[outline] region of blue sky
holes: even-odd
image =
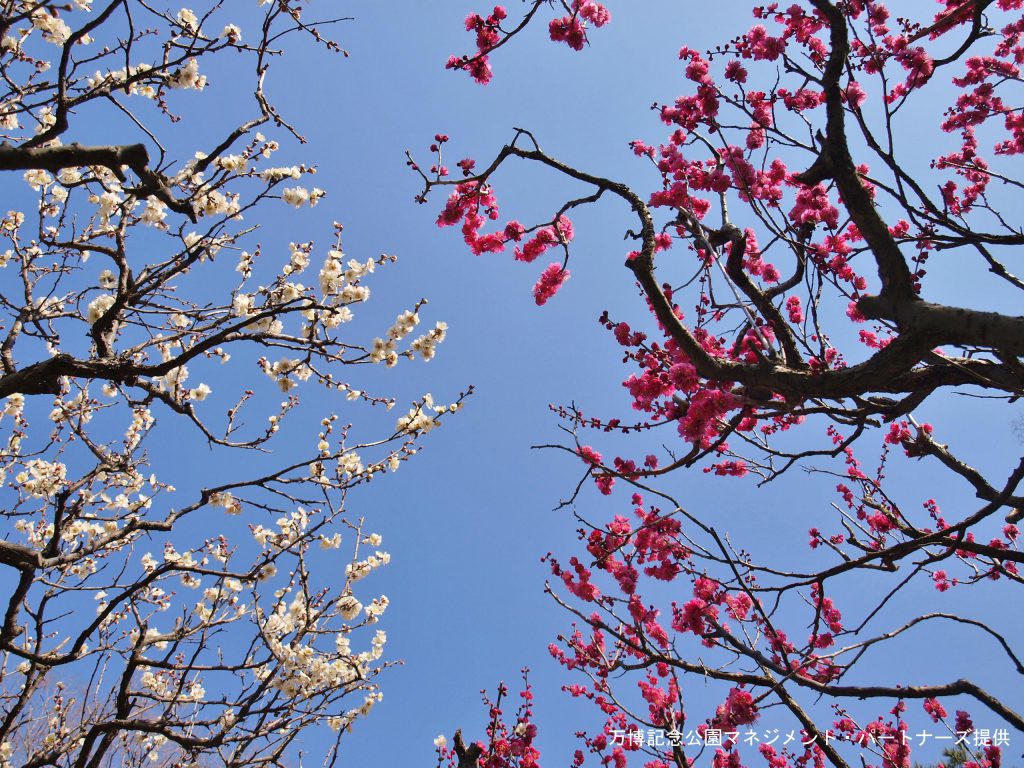
[[[612,2],[613,24],[592,34],[592,46],[580,54],[548,42],[543,22],[494,56],[495,80],[485,88],[443,66],[449,54],[470,52],[472,40],[461,25],[466,13],[490,9],[464,0],[442,2],[348,0],[334,5],[355,18],[334,28],[348,58],[303,49],[275,62],[267,87],[270,98],[310,141],[305,147],[285,147],[275,162],[313,162],[328,197],[313,210],[265,209],[261,239],[266,253],[283,253],[287,242],[313,239],[326,248],[332,220],[345,223],[345,250],[353,259],[395,253],[399,263],[374,277],[374,298],[356,329],[370,338],[423,296],[430,300],[423,320],[448,322],[449,337],[430,364],[402,362],[396,370],[362,370],[353,380],[407,402],[427,391],[446,403],[472,383],[477,392],[458,416],[426,438],[424,451],[394,476],[350,494],[349,507],[383,537],[393,563],[373,578],[372,588],[388,594],[388,655],[406,662],[383,678],[384,701],[346,739],[341,765],[431,765],[434,736],[463,728],[469,737],[481,737],[486,717],[478,692],[505,680],[514,691],[520,666],[531,667],[545,765],[567,764],[576,743],[573,732],[597,725],[593,711],[558,690],[569,679],[549,658],[546,645],[569,626],[569,617],[542,593],[549,569],[539,561],[549,550],[565,558],[578,551],[573,515],[551,509],[576,486],[583,465],[563,453],[529,448],[562,439],[548,404],[574,401],[589,413],[630,418],[629,401],[618,383],[629,374],[616,343],[596,322],[602,310],[635,323],[647,323],[646,310],[621,262],[628,249],[621,236],[631,223],[624,208],[608,202],[573,217],[577,234],[571,280],[547,306],[536,308],[529,290],[544,264],[524,265],[505,255],[471,256],[455,230],[439,230],[434,223],[443,197],[416,206],[419,179],[404,166],[406,148],[427,164],[427,146],[437,131],[451,135],[447,165],[467,155],[484,161],[512,136],[514,126],[530,129],[549,153],[579,167],[650,190],[659,180],[626,146],[630,139],[661,140],[665,129],[649,107],[689,90],[676,55],[682,43],[704,50],[750,25],[749,3]],[[835,479],[798,472],[766,489],[691,472],[666,479],[664,487],[741,541],[767,546],[780,561],[807,555],[805,529],[829,517]],[[976,464],[1003,474],[1021,448],[1004,413],[964,399],[941,398],[922,414],[963,439],[959,447]],[[543,220],[574,190],[539,170],[519,166],[498,179],[504,219]],[[187,117],[174,139],[188,147],[245,101],[232,88],[238,73],[213,71],[209,91],[194,102],[219,108]],[[167,422],[154,453],[173,463],[168,471],[197,482],[210,473],[240,469],[232,460],[176,451],[183,431]],[[961,650],[956,634],[926,650],[916,644],[876,663],[873,674],[942,668]],[[916,464],[897,458],[889,477],[916,500],[923,482],[951,510],[974,502],[961,486],[938,474],[922,480]],[[378,416],[310,389],[301,413],[283,437],[297,439],[326,411],[369,427]],[[936,298],[966,302],[981,294],[954,263],[930,288]],[[579,510],[599,521],[626,510],[627,495],[601,499],[588,488]],[[701,720],[724,694],[692,680],[687,699]],[[971,594],[979,616],[994,612],[1002,585],[982,585]],[[909,596],[889,608],[895,616],[936,600],[931,594]],[[331,736],[326,727],[307,736],[313,755]],[[599,435],[594,444],[614,456],[616,443]],[[937,152],[921,143],[911,153],[918,161]],[[860,596],[873,598],[874,582],[864,581]],[[764,727],[783,727],[766,714]]]

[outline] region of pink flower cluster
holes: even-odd
[[[582,50],[587,41],[586,33],[587,21],[597,27],[602,27],[611,20],[610,12],[602,5],[592,0],[574,0],[571,14],[551,21],[549,25],[549,34],[552,41],[563,42],[576,51]]]
[[[466,17],[465,24],[466,30],[475,33],[477,52],[472,56],[452,56],[447,60],[446,69],[465,69],[477,83],[484,85],[488,84],[493,76],[487,53],[500,43],[502,37],[501,22],[507,18],[506,9],[500,5],[494,7],[491,13],[485,17],[474,13]]]
[[[552,246],[570,242],[574,236],[574,231],[571,221],[564,215],[560,215],[552,225],[539,228],[531,239],[524,244],[522,248],[516,247],[514,253],[516,259],[525,262],[532,262]],[[506,237],[517,242],[523,237],[525,230],[517,221],[512,221],[506,226],[505,233]]]
[[[448,198],[436,221],[439,227],[455,226],[460,223],[464,240],[475,255],[503,252],[508,242],[520,242],[529,230],[513,219],[500,231],[480,233],[488,220],[493,221],[499,217],[498,203],[492,187],[477,180],[471,179],[458,184]],[[554,245],[570,243],[574,235],[573,224],[566,215],[560,215],[549,225],[536,228],[532,238],[521,247],[515,247],[515,259],[530,263]],[[552,263],[543,271],[533,289],[536,305],[542,305],[555,295],[570,276],[569,270],[557,263]],[[460,166],[472,168],[473,160],[460,161]]]
[[[465,29],[475,34],[476,51],[473,55],[450,56],[446,64],[446,69],[465,70],[478,84],[485,85],[491,81],[493,74],[489,59],[489,53],[526,27],[524,22],[510,30],[503,29],[502,24],[507,18],[507,10],[499,4],[486,16],[476,13],[468,15],[465,20]],[[611,14],[605,6],[593,0],[573,0],[570,14],[561,18],[553,19],[548,26],[551,40],[564,43],[574,50],[582,50],[587,41],[586,26],[601,27],[610,22]],[[533,0],[534,8],[528,12],[527,20],[545,0]]]
[[[504,684],[499,684],[497,696],[492,702],[486,695],[483,702],[488,708],[487,742],[476,742],[483,753],[476,764],[481,768],[539,768],[540,753],[534,744],[538,730],[533,720],[533,691],[528,679],[528,669],[522,669],[523,687],[519,694],[521,702],[514,714],[514,721],[511,725],[506,722],[502,701],[510,694]],[[444,745],[438,747],[438,754],[442,760],[447,759],[450,768],[456,768],[461,762],[454,749]]]
[[[544,304],[557,293],[561,287],[570,276],[569,271],[557,263],[552,263],[545,268],[533,289],[535,303],[539,306]]]

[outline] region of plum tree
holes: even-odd
[[[5,526],[0,551],[5,596],[0,634],[0,761],[4,766],[295,765],[305,727],[325,722],[340,736],[378,700],[386,634],[375,626],[389,601],[356,583],[390,561],[378,535],[346,509],[347,492],[399,467],[415,452],[420,437],[462,404],[440,405],[426,395],[373,438],[327,412],[303,438],[280,439],[302,391],[316,387],[380,411],[395,400],[365,391],[349,378],[351,367],[433,357],[447,326],[417,331],[422,303],[405,310],[373,341],[354,338],[347,325],[370,295],[371,273],[389,267],[394,258],[345,259],[339,223],[320,247],[312,239],[264,254],[253,221],[272,222],[268,209],[317,205],[325,192],[309,184],[313,165],[271,163],[283,141],[302,139],[263,90],[270,65],[288,44],[342,51],[327,35],[333,20],[312,18],[306,3],[275,0],[244,9],[214,1],[183,9],[140,0],[6,1],[0,5],[0,169],[24,175],[8,188],[9,211],[0,220],[0,478]],[[324,759],[337,758],[337,739]],[[210,462],[195,451],[210,446]]]
[[[653,319],[650,327],[601,316],[634,372],[623,383],[640,423],[586,415],[573,405],[559,411],[573,440],[561,448],[579,457],[602,495],[630,486],[623,514],[602,523],[580,511],[582,552],[568,560],[549,559],[555,582],[571,595],[548,588],[576,621],[550,650],[560,663],[585,679],[567,690],[597,705],[603,723],[585,737],[575,765],[591,753],[604,765],[689,766],[867,764],[908,768],[921,742],[906,708],[927,719],[936,744],[964,749],[966,766],[999,766],[1009,739],[1024,736],[1024,716],[1007,696],[1024,674],[1010,610],[1019,584],[1022,458],[987,456],[977,468],[964,457],[984,437],[923,420],[954,393],[985,398],[1007,424],[1024,385],[1024,319],[1015,312],[1024,283],[1012,270],[1024,233],[1016,214],[1024,136],[1018,103],[1024,22],[1020,0],[942,0],[937,12],[876,2],[808,0],[756,6],[754,24],[704,53],[687,45],[679,52],[688,90],[657,109],[669,135],[657,145],[632,140],[632,153],[652,166],[652,187],[642,190],[554,157],[524,128],[489,161],[459,160],[460,178],[451,178],[443,161],[448,137],[434,143],[431,167],[408,160],[422,180],[421,203],[440,188],[449,193],[436,224],[459,227],[473,254],[505,252],[526,263],[555,253],[533,288],[537,305],[551,300],[568,279],[573,248],[575,211],[611,199],[632,215],[622,288],[637,287]],[[834,520],[805,526],[812,554],[780,562],[773,547],[738,547],[721,520],[689,509],[653,481],[685,468],[766,483],[806,464],[837,477]],[[448,64],[486,85],[497,50],[556,8],[547,30],[552,40],[580,51],[612,14],[594,0],[535,1],[513,19],[503,6],[465,19],[477,50]],[[580,188],[539,223],[498,222],[502,170],[524,162]],[[951,476],[978,499],[975,505],[943,512],[928,477]],[[490,739],[481,765],[534,765],[515,738]],[[662,448],[605,458],[605,444],[617,432],[646,435]],[[924,647],[943,661],[920,679],[900,670],[896,654]],[[793,727],[788,739],[769,740],[760,728],[768,708],[785,712]],[[712,680],[722,687],[710,712],[688,704],[688,688]],[[959,281],[969,305],[949,303],[949,280]],[[897,469],[920,478],[909,489],[886,478]],[[1012,680],[1005,689],[978,682],[977,673],[995,670],[988,680]],[[999,611],[976,615],[973,594]],[[942,631],[951,638],[941,651],[932,645]],[[579,486],[569,501],[583,508]],[[988,670],[971,664],[982,653]]]

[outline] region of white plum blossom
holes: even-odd
[[[227,155],[218,157],[214,161],[214,165],[230,172],[241,173],[246,170],[248,162],[244,156],[235,154],[237,155]]]
[[[190,9],[186,8],[182,8],[178,13],[176,18],[178,22],[186,31],[193,32],[198,32],[198,20],[194,12]]]
[[[328,328],[332,328],[336,327],[340,324],[350,322],[353,317],[353,312],[347,307],[344,306],[340,307],[332,307],[325,310],[320,314],[320,319],[324,326]]]
[[[347,285],[342,288],[338,298],[347,303],[356,303],[368,301],[370,296],[370,287],[353,285]]]
[[[418,313],[408,310],[398,316],[395,323],[388,333],[389,337],[396,340],[400,340],[409,334],[419,324],[420,320]]]
[[[309,191],[303,187],[286,188],[282,193],[282,200],[288,204],[298,208],[309,202],[310,198]]]
[[[234,297],[232,304],[232,314],[236,316],[242,317],[254,314],[253,297],[244,293],[240,293]]]
[[[33,459],[25,464],[25,470],[19,473],[15,479],[31,497],[47,497],[56,493],[66,483],[67,467],[61,462],[50,462],[40,459]]]
[[[101,294],[90,302],[87,309],[86,319],[90,324],[94,324],[112,307],[115,302],[116,298],[113,294]]]
[[[47,105],[40,109],[36,116],[38,123],[35,129],[36,134],[40,134],[47,130],[51,127],[56,124],[57,118],[52,107]]]
[[[207,77],[199,74],[199,61],[194,57],[190,57],[187,61],[185,65],[169,78],[168,81],[172,88],[202,90],[206,87]]]
[[[217,190],[213,190],[198,198],[198,207],[206,216],[220,215],[235,216],[240,210],[239,198],[237,194],[227,195]]]
[[[432,396],[427,392],[421,403],[417,403],[409,410],[407,414],[399,418],[396,423],[396,431],[400,433],[406,432],[413,433],[426,433],[440,425],[440,421],[433,415],[429,411],[439,414],[451,409],[452,411],[457,410],[457,406],[438,406],[434,404]]]
[[[437,346],[444,341],[447,331],[447,324],[443,322],[437,322],[431,331],[414,340],[410,346],[412,350],[420,355],[424,361],[429,361],[435,356]]]
[[[31,169],[24,174],[24,179],[33,190],[38,192],[46,188],[53,182],[53,178],[49,173],[44,170],[38,169]]]
[[[337,602],[337,606],[341,614],[344,619],[350,621],[357,617],[362,612],[363,608],[362,604],[351,594],[345,594]]]
[[[32,26],[41,31],[43,39],[55,45],[64,45],[71,35],[71,28],[56,14],[40,8],[31,13]]]
[[[297,245],[294,243],[289,243],[290,255],[290,259],[289,264],[285,266],[283,271],[285,275],[296,273],[300,273],[308,267],[312,247],[312,243],[306,243]]]
[[[292,206],[298,208],[304,205],[315,206],[326,193],[317,187],[310,190],[300,186],[283,189],[282,200]]]
[[[354,451],[349,451],[338,458],[338,472],[343,475],[350,476],[355,476],[363,473],[365,469],[358,453]]]
[[[118,193],[114,191],[107,191],[100,195],[91,195],[89,199],[92,203],[98,205],[100,218],[102,225],[106,226],[110,218],[124,201]]]
[[[226,492],[216,492],[211,495],[210,499],[210,503],[224,508],[227,514],[238,515],[242,513],[242,506],[240,501],[230,493]]]
[[[165,203],[150,195],[147,199],[147,204],[140,217],[141,221],[146,224],[151,226],[158,227],[164,223],[167,215],[166,211],[167,207]]]
[[[24,395],[20,393],[15,393],[6,397],[2,413],[3,415],[18,416],[23,412],[25,401]]]
[[[287,167],[265,168],[259,175],[264,181],[273,182],[279,181],[285,178],[300,179],[303,172],[299,166],[291,166]]]
[[[386,596],[372,591],[373,571],[390,563],[378,534],[365,534],[347,504],[366,482],[417,453],[418,435],[392,432],[387,414],[366,435],[347,418],[361,408],[392,408],[395,400],[364,365],[374,332],[339,327],[353,320],[354,304],[370,300],[372,272],[395,257],[351,259],[341,249],[342,224],[324,231],[319,217],[281,231],[273,209],[313,207],[327,194],[313,184],[315,158],[279,159],[284,137],[295,136],[260,89],[261,61],[273,62],[302,34],[335,50],[299,12],[297,0],[258,0],[266,24],[244,42],[227,3],[146,6],[136,19],[116,2],[89,15],[90,1],[22,2],[7,3],[20,15],[0,41],[9,94],[0,99],[0,130],[15,158],[18,210],[0,211],[0,257],[7,307],[12,385],[0,403],[0,486],[9,486],[9,546],[16,560],[37,561],[5,668],[11,692],[23,691],[30,730],[0,744],[0,768],[10,768],[43,753],[74,761],[97,726],[108,735],[92,750],[106,763],[126,755],[138,765],[207,760],[221,748],[269,753],[311,722],[346,730],[381,699],[374,680],[384,667]],[[420,303],[390,307],[374,348],[390,364],[405,356],[420,324]],[[231,93],[257,95],[269,135],[216,94],[201,92],[215,71]],[[319,414],[312,435],[297,434],[318,402],[333,402],[345,414]],[[98,38],[93,52],[72,53],[71,44],[88,44],[85,29]],[[140,720],[158,723],[163,734],[124,726]],[[190,740],[185,753],[173,741],[173,733]],[[114,711],[122,699],[130,704],[123,718]]]
[[[204,401],[212,391],[208,385],[204,383],[200,383],[197,387],[189,390],[188,395],[191,400],[200,401]]]

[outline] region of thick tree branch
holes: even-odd
[[[0,170],[45,170],[55,173],[62,169],[86,166],[102,166],[108,168],[122,183],[127,181],[123,168],[130,168],[140,180],[140,185],[127,189],[134,195],[140,198],[152,196],[164,203],[173,211],[188,216],[191,221],[196,222],[197,216],[190,201],[175,199],[165,179],[149,167],[150,159],[146,146],[140,143],[124,145],[98,146],[87,146],[75,143],[51,147],[15,147],[3,141],[0,145]]]

